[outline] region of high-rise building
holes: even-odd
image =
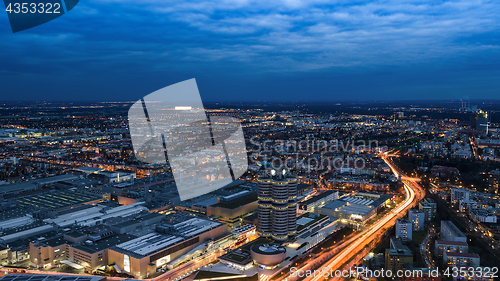
[[[480,110],[475,113],[471,114],[471,129],[474,129],[483,133],[483,134],[487,134],[489,125],[488,121],[489,115],[488,117],[488,112]]]
[[[426,221],[430,221],[435,218],[437,211],[437,205],[435,201],[433,199],[429,198],[425,198],[420,202],[419,203],[419,210],[421,210],[424,212]]]
[[[425,215],[423,211],[414,209],[410,209],[408,214],[409,220],[412,223],[413,231],[421,231],[424,229]]]
[[[297,177],[290,175],[288,171],[284,169],[276,170],[272,169],[270,173],[258,179],[258,234],[263,237],[268,237],[278,241],[284,241],[291,237],[295,236],[297,227],[296,216]]]
[[[411,241],[412,239],[412,224],[410,221],[403,219],[397,219],[396,222],[396,238],[397,238],[404,242]]]

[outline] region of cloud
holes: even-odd
[[[52,22],[18,34],[11,34],[4,14],[0,18],[0,47],[1,73],[23,73],[33,75],[57,75],[81,77],[100,77],[104,75],[122,77],[133,73],[147,77],[158,74],[169,73],[188,75],[209,72],[205,75],[241,76],[247,78],[253,76],[289,74],[300,75],[307,73],[372,73],[400,67],[423,69],[454,69],[473,64],[475,69],[489,69],[499,64],[499,39],[500,18],[500,3],[495,1],[364,1],[284,0],[280,1],[248,0],[193,1],[155,0],[91,0],[82,2],[68,14]]]

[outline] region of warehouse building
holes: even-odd
[[[228,232],[227,225],[219,222],[193,217],[185,221],[166,224],[157,227],[156,232],[150,233],[122,243],[110,248],[108,252],[108,264],[114,264],[121,270],[130,274],[137,278],[147,278],[150,274],[155,273],[157,268],[174,261],[209,239],[221,236]]]

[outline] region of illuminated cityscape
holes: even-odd
[[[500,211],[496,165],[500,160],[498,123],[493,119],[488,121],[488,132],[474,125],[476,114],[450,105],[438,107],[395,107],[376,103],[355,113],[339,113],[340,110],[351,111],[354,105],[335,106],[335,114],[313,104],[306,113],[290,104],[279,110],[254,109],[244,104],[223,109],[211,105],[206,114],[217,116],[233,116],[242,120],[248,150],[249,168],[243,176],[221,189],[187,200],[180,200],[169,165],[142,163],[135,158],[124,115],[130,103],[81,105],[45,104],[41,114],[27,103],[22,110],[5,105],[2,110],[0,178],[1,182],[0,245],[1,273],[67,274],[112,280],[137,279],[170,280],[222,280],[244,278],[264,280],[323,280],[321,275],[307,274],[325,267],[332,270],[361,267],[367,272],[381,268],[425,273],[421,280],[446,280],[446,268],[487,268],[497,266],[500,229],[497,220]],[[370,273],[351,278],[364,280]],[[81,112],[86,108],[93,108],[93,112]]]

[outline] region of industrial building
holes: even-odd
[[[44,178],[37,179],[10,184],[2,185],[2,188],[0,190],[0,195],[13,195],[28,192],[39,189],[45,185],[55,183],[61,181],[66,181],[71,180],[80,179],[80,176],[76,175],[68,174],[64,174],[66,175],[61,175]]]
[[[332,218],[340,218],[342,222],[353,225],[364,225],[369,219],[374,218],[378,211],[389,203],[392,195],[363,192],[355,192],[343,196],[337,200],[323,206],[320,210],[321,214],[329,216]]]
[[[298,217],[297,222],[297,236],[300,237],[307,232],[318,229],[330,223],[335,221],[334,219],[332,222],[331,218],[325,215],[314,213],[306,213]]]
[[[241,218],[245,217],[248,214],[256,211],[258,207],[257,194],[245,191],[243,192],[237,193],[233,196],[225,196],[217,203],[206,207],[206,216],[210,217],[211,216],[217,217],[220,222],[227,223],[231,227],[236,224],[240,222]]]
[[[112,247],[108,250],[108,264],[115,264],[121,271],[126,272],[138,278],[146,278],[151,274],[155,273],[158,268],[175,260],[202,244],[207,240],[219,237],[228,232],[227,225],[219,222],[193,217],[189,219],[179,222],[164,224],[157,227],[155,232],[150,233],[124,242]]]
[[[318,195],[316,195],[309,199],[305,201],[301,202],[298,203],[298,209],[299,211],[308,212],[315,212],[315,210],[324,205],[334,200],[338,199],[339,195],[339,191],[336,191],[328,190]]]

